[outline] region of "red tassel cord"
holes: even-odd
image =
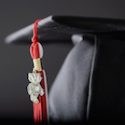
[[[30,49],[30,53],[33,60],[34,65],[34,69],[33,72],[37,73],[35,74],[40,74],[41,78],[42,78],[40,82],[40,84],[42,88],[44,93],[43,95],[39,95],[38,98],[38,102],[35,95],[35,97],[34,97],[34,93],[32,93],[33,95],[31,95],[31,94],[32,90],[31,91],[31,92],[29,92],[31,99],[33,102],[34,118],[35,123],[37,124],[41,122],[46,122],[48,117],[46,116],[48,116],[47,109],[47,90],[46,75],[44,70],[42,66],[41,59],[43,55],[43,49],[41,45],[38,41],[38,24],[39,20],[36,20],[34,24],[33,33],[32,43]],[[33,74],[34,75],[30,78],[32,82],[33,79],[33,77],[35,77],[35,75]],[[31,89],[32,89],[34,88],[32,87],[28,87]],[[32,84],[34,83],[30,83]]]

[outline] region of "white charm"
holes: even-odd
[[[41,75],[39,74],[41,73],[32,72],[34,73],[29,73],[28,75],[28,79],[31,83],[30,82],[27,88],[28,93],[30,96],[31,101],[35,103],[39,103],[38,97],[39,95],[43,96],[44,95],[44,91],[40,84],[40,83],[42,79]]]

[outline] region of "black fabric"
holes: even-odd
[[[76,120],[81,120],[85,121],[86,120],[91,123],[102,123],[102,121],[106,122],[110,121],[114,123],[115,122],[125,122],[124,120],[125,114],[125,40],[121,38],[124,36],[122,35],[115,35],[117,33],[114,33],[110,34],[105,34],[97,35],[93,36],[93,38],[94,42],[93,47],[96,48],[92,53],[93,57],[93,61],[91,58],[91,66],[89,69],[83,68],[86,67],[90,62],[90,60],[87,60],[84,64],[81,60],[80,70],[77,69],[76,72],[75,76],[81,75],[81,72],[89,72],[87,76],[83,73],[82,73],[82,77],[79,78],[79,82],[82,79],[81,85],[80,87],[74,79],[71,83],[69,80],[74,73],[73,69],[75,60],[76,59],[81,56],[83,61],[84,60],[85,60],[87,56],[87,52],[86,54],[84,48],[84,40],[83,43],[80,43],[80,47],[83,47],[81,50],[77,48],[78,44],[77,44],[76,48],[81,52],[77,55],[77,58],[73,57],[74,60],[69,59],[68,61],[70,62],[68,68],[70,69],[71,67],[71,72],[65,75],[64,75],[68,70],[65,66],[65,62],[63,68],[62,67],[63,72],[64,73],[60,72],[55,82],[50,94],[50,104],[53,103],[54,108],[50,107],[51,110],[53,110],[52,117],[55,120],[64,120],[62,121],[71,120],[68,118],[72,118]],[[71,87],[76,87],[78,91],[75,91],[74,94],[73,98],[74,98],[78,95],[80,91],[81,90],[81,95],[79,95],[80,99],[76,99],[80,105],[82,100],[87,102],[83,104],[78,107],[78,105],[77,104],[76,112],[71,112],[70,114],[70,109],[74,109],[72,100],[72,96],[70,95],[70,91],[65,91],[64,87],[65,88],[68,89],[71,84]],[[70,108],[68,107],[67,106],[68,102],[72,102]],[[63,96],[62,93],[66,93],[66,97]],[[82,86],[83,89],[85,84],[85,89],[80,90]],[[89,45],[88,49],[92,48]],[[62,82],[64,78],[65,83]],[[89,40],[88,36],[86,38]],[[114,35],[116,36],[114,38],[113,35]],[[94,51],[95,53],[95,58],[94,55]],[[82,55],[86,55],[82,57]],[[62,80],[61,77],[63,77],[63,78]],[[86,80],[84,79],[89,78]],[[82,113],[79,112],[82,111]],[[68,117],[66,116],[69,115]]]
[[[121,122],[121,119],[123,122],[125,115],[125,42],[124,40],[120,40],[120,36],[116,39],[112,38],[113,39],[108,39],[107,40],[108,36],[102,36],[104,37],[97,36],[97,50],[94,69],[92,80],[93,81],[91,87],[91,101],[89,109],[89,121],[93,121],[97,122],[102,121],[109,121],[107,120],[113,121],[117,121]]]

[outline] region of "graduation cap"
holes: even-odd
[[[81,121],[85,122],[88,121],[93,122],[97,122],[101,120],[106,121],[110,120],[113,121],[119,120],[123,120],[125,115],[125,20],[118,19],[98,18],[81,17],[67,16],[52,16],[42,19],[39,23],[39,41],[43,41],[42,43],[52,44],[53,43],[71,43],[73,38],[76,44],[69,53],[51,89],[49,94],[49,98],[50,116],[52,120],[61,121]],[[31,40],[33,25],[30,25],[18,31],[7,36],[5,41],[9,44],[13,43],[16,44],[27,44],[31,42]]]

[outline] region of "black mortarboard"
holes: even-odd
[[[125,113],[125,20],[116,19],[98,18],[81,17],[65,16],[51,16],[44,19],[39,22],[39,40],[44,42],[42,43],[62,43],[60,42],[70,43],[72,35],[79,35],[83,37],[82,43],[78,43],[69,54],[63,66],[52,87],[49,98],[50,102],[50,114],[52,119],[61,120],[88,120],[93,122],[95,121],[97,122],[101,120],[106,121],[111,120],[115,121],[124,119]],[[32,25],[29,26],[14,33],[10,35],[6,38],[6,43],[25,44],[31,42],[32,32]],[[83,81],[81,83],[77,84],[79,81]]]

